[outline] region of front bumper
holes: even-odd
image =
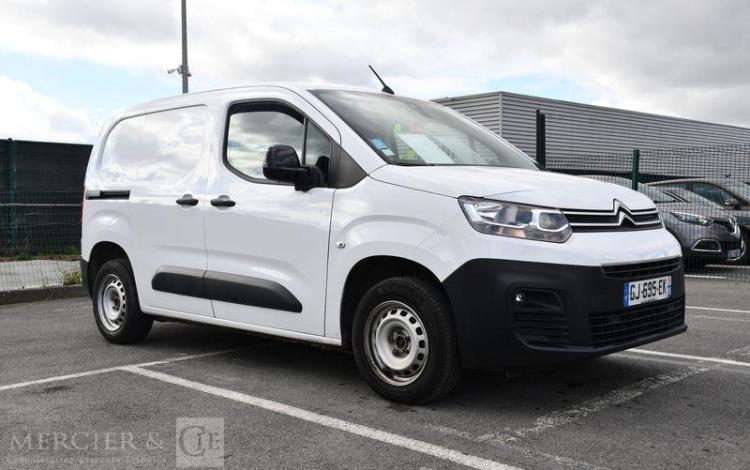
[[[707,263],[721,263],[727,261],[733,261],[741,257],[744,253],[744,246],[741,238],[733,238],[729,240],[701,239],[696,241],[685,255],[693,260],[698,260]]]
[[[616,273],[608,268],[580,266],[487,259],[476,259],[465,263],[443,282],[453,310],[463,367],[474,369],[503,369],[547,364],[603,355],[637,346],[684,332],[687,328],[684,321],[684,274],[681,262],[677,259],[617,266]],[[628,308],[623,308],[623,288],[625,282],[659,277],[672,275],[672,293],[670,299]],[[515,297],[520,291],[535,301],[528,305],[516,303]]]

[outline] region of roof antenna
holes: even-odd
[[[383,86],[382,90],[380,91],[393,95],[395,94],[393,90],[387,85],[386,84],[380,76],[371,65],[367,65]]]

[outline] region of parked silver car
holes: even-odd
[[[746,250],[741,235],[741,231],[735,218],[727,213],[719,206],[692,193],[680,195],[681,189],[675,187],[673,191],[640,184],[637,190],[646,195],[654,201],[659,209],[666,228],[675,236],[682,246],[684,261],[687,268],[699,269],[708,264],[735,262],[744,256]],[[586,177],[627,187],[632,187],[631,179],[602,175],[587,175]]]
[[[750,246],[750,187],[747,183],[731,178],[685,178],[660,181],[648,184],[651,186],[655,186],[661,189],[676,188],[687,190],[712,201],[725,209],[731,215],[735,217],[741,229],[743,241],[746,246]],[[745,253],[741,261],[746,264],[750,262],[750,253]]]

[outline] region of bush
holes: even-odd
[[[28,261],[34,259],[31,255],[24,251],[25,252],[20,252],[13,258],[17,261]]]

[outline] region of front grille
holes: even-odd
[[[736,226],[730,219],[721,218],[717,218],[715,219],[714,220],[714,224],[715,223],[722,226],[727,229],[730,233],[734,233]]]
[[[574,232],[597,231],[642,230],[647,230],[661,228],[663,224],[657,208],[634,210],[630,210],[623,206],[619,201],[615,201],[613,209],[609,211],[583,210],[565,209],[561,211],[566,217],[571,227]]]
[[[664,302],[647,304],[612,312],[589,313],[589,325],[591,337],[591,346],[596,347],[610,346],[636,340],[640,338],[669,331],[684,324],[684,296],[678,299]]]
[[[702,252],[721,253],[721,243],[717,240],[699,240],[693,245],[692,250],[695,251]]]
[[[664,275],[672,273],[678,270],[681,265],[681,258],[671,258],[667,259],[649,262],[603,266],[602,270],[605,277],[615,279],[633,279]]]

